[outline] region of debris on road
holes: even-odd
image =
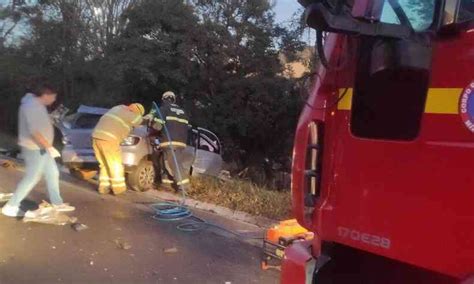
[[[74,223],[71,225],[72,229],[73,229],[77,232],[79,232],[85,230],[89,228],[87,225],[80,223]]]
[[[0,165],[4,168],[10,169],[14,169],[17,168],[17,164],[15,162],[8,160],[4,160],[0,162]]]
[[[0,193],[0,202],[6,202],[10,200],[13,195],[13,193]]]
[[[75,223],[77,222],[77,218],[69,216],[63,213],[56,210],[47,202],[43,201],[37,210],[30,210],[25,213],[25,216],[22,221],[26,223],[31,222],[58,225],[63,225]]]
[[[120,239],[117,239],[114,241],[118,248],[125,250],[128,250],[132,248],[132,246],[127,242]]]
[[[173,248],[168,248],[163,250],[163,252],[169,254],[173,254],[178,252],[178,249],[175,247],[171,247]]]

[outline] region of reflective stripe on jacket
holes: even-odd
[[[127,106],[123,105],[118,106],[114,107],[101,117],[93,132],[92,137],[98,139],[108,141],[116,141],[119,143],[123,141],[130,133],[132,129],[142,123],[142,116],[131,111]]]
[[[164,123],[165,123],[172,141],[169,141],[168,137],[163,129],[161,129],[161,133],[159,138],[162,143],[160,143],[160,147],[167,147],[171,146],[176,147],[185,147],[188,139],[189,123],[188,118],[184,110],[179,106],[175,104],[165,103],[160,107],[160,112],[165,120]],[[163,120],[158,117],[154,121],[159,124],[163,124]]]

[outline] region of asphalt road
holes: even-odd
[[[87,230],[76,232],[69,225],[61,226],[30,223],[25,223],[17,219],[0,216],[0,283],[191,283],[278,283],[278,273],[273,271],[260,271],[260,252],[258,248],[228,236],[224,236],[210,230],[188,233],[176,230],[176,223],[159,223],[151,218],[151,213],[144,204],[152,202],[149,198],[139,193],[127,193],[124,197],[101,196],[94,192],[91,185],[67,178],[61,182],[62,195],[65,200],[78,208],[72,215],[88,226]],[[22,173],[16,170],[0,168],[0,192],[12,192]],[[42,182],[30,195],[28,201],[23,205],[32,207],[48,197]],[[212,216],[222,223],[233,223],[218,216]]]

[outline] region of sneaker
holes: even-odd
[[[9,205],[5,205],[2,209],[2,214],[9,217],[23,217],[25,214],[25,212],[23,211],[18,207],[13,206]]]
[[[75,207],[71,206],[67,203],[62,203],[64,204],[56,205],[52,205],[52,206],[56,211],[61,212],[70,212],[75,210]]]

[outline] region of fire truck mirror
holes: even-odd
[[[382,37],[406,39],[412,37],[413,31],[411,27],[407,25],[401,25],[389,24],[377,21],[377,17],[380,17],[381,11],[381,6],[384,2],[380,0],[371,0],[364,4],[360,4],[354,5],[352,1],[342,1],[309,1],[305,2],[305,18],[308,26],[319,31],[353,35],[357,35],[378,36]],[[371,18],[370,22],[366,18]]]
[[[456,33],[463,30],[471,29],[474,22],[474,1],[470,0],[447,0],[444,9],[442,17],[442,23],[440,28],[438,32],[441,34],[447,34]]]
[[[432,54],[432,49],[428,39],[424,40],[414,40],[384,39],[375,41],[372,50],[371,55],[370,74],[373,75],[378,72],[382,72],[386,70],[416,70],[422,72],[424,71],[429,72],[431,64]]]

